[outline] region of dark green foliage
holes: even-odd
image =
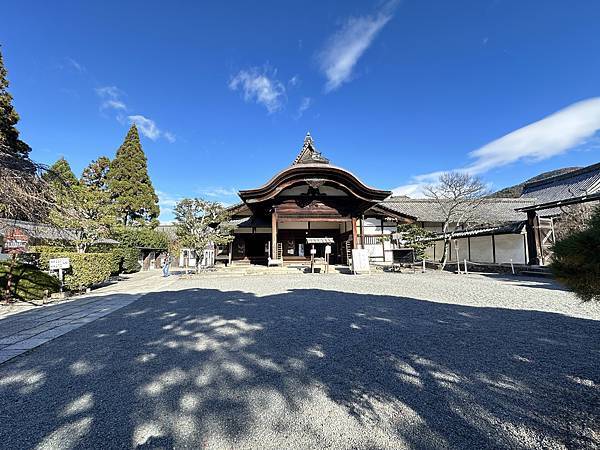
[[[7,77],[7,70],[5,69],[1,51],[0,53],[0,153],[11,155],[20,159],[27,159],[31,148],[25,143],[19,139],[19,133],[15,127],[19,120],[19,116],[12,104],[12,97],[8,91],[9,83]]]
[[[554,253],[551,268],[556,278],[577,294],[583,301],[600,300],[600,207],[596,207],[587,228],[582,231],[578,231],[557,242],[553,247]]]
[[[64,281],[64,286],[66,290],[79,291],[107,281],[118,263],[114,254],[110,253],[98,253],[50,252],[40,254],[39,264],[42,270],[48,270],[49,264],[49,259],[66,257],[70,259],[71,268],[65,270]]]
[[[118,258],[119,272],[117,273],[133,273],[138,272],[141,268],[139,261],[140,252],[137,248],[120,247],[115,248],[111,251]]]
[[[49,294],[59,291],[60,285],[58,279],[40,270],[32,265],[17,263],[12,267],[11,298],[27,301],[41,299],[46,295],[46,290]],[[0,265],[0,289],[5,292],[8,276],[11,266],[11,262],[2,262]]]
[[[80,181],[85,186],[103,191],[107,190],[107,177],[110,164],[110,160],[106,156],[102,156],[96,160],[91,162],[83,171]]]
[[[147,171],[147,161],[141,145],[137,128],[134,123],[130,129],[123,143],[117,151],[115,159],[111,162],[107,177],[108,186],[111,197],[114,202],[118,217],[124,226],[137,225],[156,225],[159,213],[158,198],[155,192]]]
[[[144,227],[120,227],[112,232],[112,237],[119,242],[120,246],[134,248],[133,247],[159,249],[167,249],[169,245],[169,239],[167,234],[163,232]]]
[[[78,181],[71,168],[67,160],[63,157],[59,158],[42,177],[54,188],[62,191],[67,188],[77,185]]]
[[[408,248],[413,248],[417,257],[419,258],[423,258],[425,254],[425,250],[431,245],[431,242],[424,242],[423,239],[434,237],[436,233],[434,233],[414,224],[402,224],[398,226],[398,233],[402,234],[402,238],[404,242],[404,246]]]

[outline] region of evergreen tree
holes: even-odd
[[[12,104],[12,97],[8,91],[9,83],[7,77],[7,72],[4,66],[2,55],[0,51],[0,152],[20,158],[27,158],[31,149],[28,145],[19,139],[19,133],[15,127],[20,118]]]
[[[158,198],[153,187],[147,171],[147,161],[140,142],[137,127],[133,123],[123,143],[117,151],[115,159],[111,162],[107,177],[109,191],[119,218],[125,226],[146,225],[156,225],[159,213]]]
[[[600,302],[600,206],[597,206],[587,224],[587,228],[573,232],[562,240],[557,241],[553,247],[553,259],[550,266],[554,275],[584,301],[596,300]]]
[[[81,177],[80,182],[85,185],[103,191],[107,189],[107,176],[110,164],[109,158],[102,156],[96,160],[91,162],[84,170]]]

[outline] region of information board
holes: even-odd
[[[70,267],[70,262],[69,258],[57,258],[53,259],[49,259],[49,268],[50,270],[54,270],[65,269]]]
[[[370,273],[369,256],[368,250],[364,249],[352,249],[352,269],[353,273],[357,273],[366,272]]]

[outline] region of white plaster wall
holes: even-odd
[[[310,227],[312,229],[336,229],[336,231],[339,227],[339,223],[337,222],[311,222]]]
[[[270,227],[266,228],[267,227],[263,228],[256,228],[255,232],[258,233],[271,233],[271,229]]]
[[[449,261],[457,261],[457,246],[458,248],[458,257],[459,261],[463,261],[465,259],[469,260],[468,247],[468,242],[466,238],[459,238],[461,239],[456,239],[452,241],[451,253],[452,253],[449,257]]]
[[[284,222],[278,223],[278,229],[308,229],[308,222],[304,221],[300,221],[298,222]]]
[[[496,250],[496,263],[509,263],[512,258],[514,263],[520,263],[524,264],[526,262],[525,257],[525,247],[523,235],[508,234],[506,235],[499,235],[495,236]]]
[[[432,245],[426,248],[425,251],[425,258],[431,260],[435,259],[434,258],[434,250],[435,244],[432,244]]]
[[[382,244],[380,243],[376,243],[378,244],[366,245],[365,244],[365,249],[368,250],[370,259],[371,258],[376,258],[380,259],[384,254]]]
[[[481,236],[477,237],[471,237],[471,256],[470,260],[474,262],[488,263],[492,263],[493,261],[492,239],[491,236]]]

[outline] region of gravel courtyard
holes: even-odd
[[[478,275],[461,276],[443,273],[377,274],[369,275],[288,275],[183,279],[144,296],[128,306],[0,365],[0,440],[2,448],[424,448],[600,448],[600,305],[582,303],[550,281]]]

